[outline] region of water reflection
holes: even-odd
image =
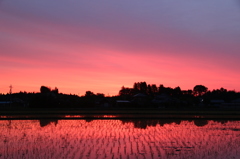
[[[40,122],[40,126],[43,127],[48,125],[52,123],[56,124],[54,125],[56,126],[58,122],[58,120],[56,119],[40,119],[39,122]]]
[[[0,158],[78,158],[132,158],[130,159],[139,158],[208,158],[239,158],[240,154],[238,150],[240,149],[240,121],[232,121],[194,120],[135,120],[94,120],[90,121],[84,120],[59,120],[55,119],[47,120],[40,119],[38,120],[0,120]]]
[[[186,120],[177,119],[161,119],[157,120],[143,119],[121,119],[120,121],[124,124],[128,123],[132,123],[135,128],[138,128],[145,129],[149,126],[156,126],[158,125],[163,126],[166,124],[173,124],[173,123],[178,125],[182,124],[180,123]],[[39,119],[40,125],[42,127],[46,126],[52,123],[56,124],[55,125],[55,127],[58,123],[58,119]],[[194,119],[196,120],[187,120],[189,122],[193,122],[195,126],[201,127],[207,125],[210,120],[198,119]],[[229,121],[226,120],[211,120],[217,122],[223,124]],[[85,121],[87,122],[91,122],[97,119],[91,118],[86,118]]]
[[[145,119],[147,120],[128,119],[123,119],[121,120],[123,124],[128,123],[133,123],[134,127],[136,128],[140,128],[145,129],[149,126],[156,126],[157,124],[161,126],[164,126],[166,124],[175,124],[180,125],[182,121],[183,122],[185,121],[192,122],[193,122],[194,125],[200,127],[207,125],[210,120],[206,120],[202,119],[189,120],[173,119],[163,119],[155,120],[151,120]],[[229,121],[225,120],[211,120],[212,121],[218,122],[223,124]]]

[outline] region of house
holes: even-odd
[[[102,107],[103,108],[107,108],[112,106],[111,101],[110,103],[109,99],[105,98],[103,98],[101,99],[96,102],[96,106]]]
[[[240,98],[237,99],[233,100],[232,99],[231,103],[236,103],[234,104],[240,105]]]
[[[156,95],[154,98],[151,102],[156,106],[159,108],[165,108],[166,107],[166,103],[170,102],[171,99],[169,98],[171,97],[165,94],[159,94],[161,95]]]
[[[10,107],[12,103],[11,101],[0,101],[0,107]]]
[[[130,107],[131,104],[130,101],[126,100],[117,100],[116,103],[116,107]]]
[[[139,93],[133,96],[133,98],[132,103],[138,106],[142,106],[146,105],[148,101],[147,102],[147,98],[148,96],[142,93]]]
[[[240,109],[240,98],[233,100],[229,103],[223,103],[221,106],[221,108],[234,109]]]
[[[224,100],[216,99],[212,99],[214,100],[210,100],[210,105],[215,107],[219,107],[224,103],[226,102]]]
[[[15,107],[13,108],[18,107],[26,107],[27,105],[24,101],[18,98],[15,98],[10,101],[0,101],[0,107],[8,108],[6,107],[10,108],[8,107]]]

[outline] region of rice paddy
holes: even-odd
[[[108,120],[41,120],[0,120],[0,158],[9,159],[15,158],[34,159],[57,159],[61,158],[68,159],[106,159],[122,159],[134,159],[177,158],[183,159],[192,158],[196,159],[201,158],[209,159],[216,158],[240,158],[240,150],[240,121],[230,121],[222,123],[210,120],[204,126],[198,126],[192,121],[183,120],[179,122],[172,122],[161,124],[161,120],[127,121],[107,119]],[[144,122],[145,126],[141,126]]]

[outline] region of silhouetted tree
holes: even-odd
[[[157,93],[158,92],[158,88],[157,88],[156,84],[152,84],[151,86],[152,90],[153,93]]]
[[[189,89],[190,90],[187,90],[188,95],[192,95],[193,93],[193,91]]]
[[[146,94],[148,90],[148,86],[146,82],[135,82],[133,86],[133,91],[134,89],[135,94],[140,93],[140,92]]]
[[[153,94],[151,85],[149,83],[147,86],[147,93],[148,95],[152,95]]]
[[[197,85],[193,88],[193,92],[195,96],[201,96],[205,93],[207,92],[208,88],[202,85]]]
[[[82,97],[81,100],[83,107],[90,107],[88,108],[93,107],[94,107],[96,103],[96,96],[93,92],[89,91],[86,91],[85,96]]]
[[[50,88],[45,86],[41,86],[40,88],[40,92],[43,93],[50,93],[51,91],[51,89]]]
[[[90,91],[86,91],[85,96],[86,97],[96,96],[95,95],[94,93]]]
[[[105,97],[105,94],[101,93],[97,93],[96,96],[101,98]]]
[[[138,92],[140,90],[139,83],[137,83],[135,82],[133,86],[134,91]]]
[[[179,86],[175,88],[174,87],[172,95],[176,97],[178,97],[182,95],[182,92],[180,87]]]
[[[160,94],[164,94],[163,93],[171,96],[173,93],[173,89],[170,87],[165,87],[161,84],[159,87],[159,89],[158,89]]]
[[[165,88],[162,84],[158,87],[160,88],[158,89],[160,94],[165,93]]]
[[[221,94],[222,93],[226,93],[227,91],[227,89],[224,89],[222,86],[220,89]]]
[[[147,93],[147,83],[145,82],[140,82],[140,91],[143,93]]]
[[[55,93],[53,94],[58,94],[59,92],[58,88],[56,86],[55,89],[54,88],[51,92]]]
[[[134,94],[134,92],[136,92],[134,89],[122,86],[121,90],[119,91],[119,95],[122,96],[133,96]]]

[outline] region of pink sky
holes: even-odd
[[[82,95],[89,90],[95,93],[103,93],[107,95],[117,95],[122,86],[132,87],[134,82],[145,81],[149,84],[163,85],[169,87],[175,87],[179,86],[183,89],[191,89],[198,84],[204,85],[210,89],[217,89],[223,87],[229,90],[240,91],[239,81],[240,77],[239,70],[240,48],[239,44],[240,38],[240,6],[235,5],[235,1],[226,2],[222,0],[211,2],[192,2],[184,1],[178,5],[172,2],[155,2],[151,3],[140,1],[126,5],[122,2],[113,2],[96,5],[92,2],[68,2],[61,1],[57,4],[47,1],[35,2],[27,0],[11,2],[2,0],[0,4],[0,70],[1,76],[0,93],[7,93],[11,84],[14,92],[24,91],[31,92],[39,92],[40,86],[58,87],[60,92]],[[214,5],[218,2],[219,6]]]

